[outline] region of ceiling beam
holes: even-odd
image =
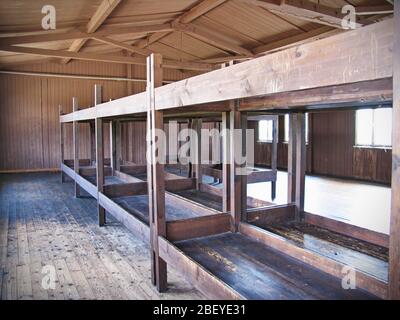
[[[253,56],[253,52],[245,48],[235,44],[229,41],[229,38],[223,36],[212,31],[205,27],[201,26],[197,26],[186,24],[176,23],[172,23],[172,26],[175,30],[183,32],[192,36],[204,42],[221,49],[228,51],[233,52],[237,54],[249,56]]]
[[[62,33],[52,32],[52,31],[44,34],[34,35],[17,36],[9,37],[4,37],[0,38],[0,45],[8,45],[27,44],[53,41],[57,41],[77,39],[88,39],[94,37],[104,37],[112,35],[133,34],[139,34],[139,35],[148,33],[159,32],[171,31],[173,30],[170,23],[165,24],[141,26],[119,27],[113,27],[105,28],[100,31],[98,31],[91,33],[76,31]]]
[[[105,37],[99,36],[93,36],[92,38],[100,42],[107,44],[124,49],[130,52],[140,54],[138,55],[147,56],[149,55],[153,52],[149,50],[144,48],[141,48],[135,45],[131,45]]]
[[[394,12],[394,9],[392,5],[382,5],[380,6],[366,6],[356,7],[356,14],[359,15],[373,15],[386,14],[390,14]]]
[[[262,54],[269,53],[275,50],[280,50],[289,47],[289,46],[302,44],[304,43],[318,40],[344,31],[340,29],[333,29],[327,26],[325,26],[313,30],[296,35],[276,41],[262,45],[257,47],[252,50],[256,55]]]
[[[345,15],[341,13],[341,9],[336,9],[319,4],[317,4],[307,0],[238,0],[240,1],[252,5],[261,7],[274,13],[291,16],[300,19],[337,28],[342,28],[342,20]],[[356,27],[360,27],[361,23],[356,23]]]
[[[91,33],[95,32],[111,13],[117,6],[122,0],[103,0],[92,17],[91,18],[86,27],[87,33]],[[87,40],[88,39],[77,39],[70,45],[69,51],[77,52],[83,47]],[[61,62],[68,63],[71,59],[65,59]]]
[[[175,19],[172,23],[188,23],[192,22],[201,16],[207,13],[217,7],[226,2],[228,0],[202,0],[188,11]],[[138,47],[144,48],[151,44],[160,40],[169,35],[172,32],[160,32],[162,33],[157,33],[153,35],[149,36],[145,39],[140,40],[137,44]]]
[[[139,65],[146,65],[146,58],[142,57],[129,57],[114,55],[98,54],[66,51],[58,50],[53,50],[36,48],[16,46],[0,46],[0,51],[5,51],[9,52],[34,55],[47,57],[73,59],[91,61],[115,63]],[[201,71],[209,71],[213,69],[213,65],[204,63],[179,61],[164,59],[163,62],[163,67],[167,68],[192,70]]]

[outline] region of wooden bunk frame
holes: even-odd
[[[400,202],[398,197],[400,186],[400,135],[399,131],[400,115],[400,34],[393,31],[400,28],[400,4],[395,3],[395,18],[310,43],[304,44],[239,64],[213,71],[185,80],[162,86],[162,57],[154,53],[147,60],[147,88],[145,92],[108,102],[97,104],[91,108],[79,110],[75,101],[74,112],[60,116],[61,134],[65,123],[74,123],[74,169],[70,168],[62,158],[62,181],[65,174],[75,181],[77,197],[81,187],[98,200],[99,210],[99,225],[105,224],[105,211],[111,214],[133,232],[150,243],[152,255],[152,281],[161,292],[167,288],[167,264],[172,265],[209,298],[236,299],[247,298],[178,248],[175,241],[230,232],[238,232],[336,277],[341,278],[341,264],[296,247],[288,241],[249,223],[256,216],[263,219],[295,219],[299,221],[313,217],[304,212],[305,159],[305,111],[326,109],[357,108],[380,105],[394,105],[392,212],[390,239],[376,240],[385,243],[389,242],[389,283],[384,282],[359,272],[357,274],[358,286],[382,298],[400,298]],[[165,177],[163,165],[154,161],[146,164],[147,182],[139,181],[120,167],[118,153],[119,129],[115,127],[121,119],[147,118],[147,131],[155,141],[154,130],[162,127],[165,119],[179,115],[222,117],[222,127],[245,130],[248,116],[263,113],[290,112],[290,124],[288,156],[288,205],[254,209],[246,209],[246,176],[236,176],[237,163],[231,161],[231,166],[226,163],[229,156],[233,159],[235,144],[231,144],[229,155],[226,146],[233,137],[224,138],[222,177],[225,186],[222,190],[223,210],[219,213],[200,205],[203,210],[211,210],[209,215],[178,221],[167,221],[165,210],[166,199],[176,196],[168,192],[169,184]],[[97,187],[87,180],[78,165],[89,162],[77,159],[77,123],[87,120],[95,124],[96,166],[91,169],[96,175]],[[149,226],[130,214],[113,200],[114,195],[147,193],[149,201]],[[112,127],[111,132],[112,155],[109,168],[105,167],[102,128],[104,122],[109,122]],[[124,179],[127,184],[120,186],[104,185],[105,173]],[[193,208],[199,205],[179,197],[180,204]],[[154,160],[156,151],[149,140],[147,147]],[[363,237],[368,240],[377,236],[363,229]],[[63,138],[61,144],[61,155],[65,155]],[[357,232],[352,232],[352,236],[357,237]],[[198,188],[199,181],[193,181]]]

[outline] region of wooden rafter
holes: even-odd
[[[274,13],[291,16],[300,19],[310,21],[315,23],[322,24],[337,28],[342,28],[342,20],[345,15],[341,13],[341,10],[332,8],[306,0],[283,0],[285,1],[277,0],[239,0],[239,1],[266,9]],[[357,27],[361,26],[361,23],[356,23]]]
[[[146,59],[142,57],[128,57],[115,55],[111,55],[76,52],[58,50],[54,50],[16,46],[0,46],[0,51],[4,51],[18,53],[57,58],[76,59],[80,60],[108,62],[115,63],[139,65],[146,65]],[[170,68],[192,70],[207,71],[211,70],[213,66],[210,64],[195,62],[190,62],[170,60],[164,59],[163,63],[163,67]]]
[[[178,23],[172,23],[172,26],[177,30],[185,33],[191,35],[191,36],[216,47],[224,50],[247,56],[253,56],[253,53],[249,50],[243,47],[236,45],[231,42],[227,38],[220,35],[217,35],[212,31],[205,27]]]
[[[111,13],[117,6],[122,0],[103,0],[99,7],[91,18],[86,27],[87,33],[92,33],[96,31]],[[73,42],[68,50],[72,52],[77,52],[83,47],[87,40],[85,39],[78,39]],[[67,63],[71,60],[69,58],[63,60],[63,63]]]
[[[49,32],[45,34],[35,35],[29,35],[9,37],[0,38],[0,45],[10,45],[38,43],[44,42],[57,41],[77,39],[87,39],[95,37],[106,37],[111,35],[132,34],[136,34],[140,35],[155,32],[159,32],[172,31],[171,24],[167,23],[168,24],[150,25],[142,26],[120,27],[115,27],[105,28],[100,31],[97,31],[92,33],[77,31],[61,33],[53,32]]]
[[[376,6],[356,7],[356,14],[359,15],[373,15],[386,14],[390,14],[394,12],[393,7],[392,5],[382,5],[380,6]]]
[[[175,19],[172,23],[183,23],[187,24],[192,22],[201,16],[212,10],[217,7],[226,2],[228,0],[202,0],[196,5],[187,12],[181,16]],[[138,47],[143,48],[147,47],[153,43],[158,41],[169,35],[172,32],[159,32],[161,33],[156,33],[144,39],[140,40],[137,44]]]
[[[149,50],[144,48],[141,48],[135,45],[131,45],[105,37],[99,36],[96,36],[92,37],[92,38],[103,43],[104,43],[117,47],[121,48],[133,53],[136,53],[143,56],[147,56],[153,53]]]

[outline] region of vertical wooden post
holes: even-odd
[[[122,156],[121,157],[122,149],[122,141],[121,137],[122,133],[121,121],[117,120],[115,122],[115,150],[116,148],[115,155],[115,170],[120,171],[120,168]]]
[[[110,161],[112,172],[112,174],[113,176],[116,169],[117,161],[117,153],[116,148],[117,150],[116,141],[116,137],[117,131],[116,124],[116,120],[110,120],[109,124],[110,144]]]
[[[104,161],[103,128],[103,118],[96,118],[95,121],[96,153],[96,171],[97,189],[99,193],[103,192],[104,184]],[[105,225],[106,221],[106,216],[105,209],[98,204],[98,216],[99,226]]]
[[[96,155],[96,148],[95,127],[95,121],[90,121],[90,138],[91,146],[90,157],[92,165],[96,164],[95,163]],[[102,103],[102,89],[101,85],[95,84],[94,89],[94,105],[97,105]]]
[[[165,261],[161,259],[159,255],[158,240],[158,236],[166,237],[165,202],[165,192],[164,169],[164,163],[157,162],[157,156],[160,152],[164,152],[163,140],[159,145],[160,147],[157,151],[155,146],[156,138],[156,129],[163,130],[163,112],[155,110],[155,88],[162,85],[163,72],[162,67],[162,56],[158,54],[152,54],[147,60],[147,82],[148,102],[147,125],[148,135],[147,144],[148,150],[147,155],[151,159],[147,159],[148,167],[148,184],[149,206],[150,235],[152,270],[152,278],[153,284],[157,286],[158,291],[162,292],[167,289],[167,265]]]
[[[289,130],[288,153],[288,197],[287,202],[290,204],[295,203],[296,199],[296,150],[297,142],[296,144],[297,118],[297,114],[289,114]]]
[[[389,283],[388,298],[394,300],[400,300],[400,32],[400,1],[394,1],[394,15],[395,23],[394,28],[393,71],[393,123],[392,146],[392,170],[391,199],[390,239],[389,250]]]
[[[234,101],[232,105],[233,109],[230,113],[230,190],[231,194],[230,199],[231,203],[230,208],[233,224],[233,232],[237,232],[239,223],[245,217],[247,208],[247,178],[243,171],[247,168],[246,161],[243,163],[238,163],[239,157],[242,155],[246,155],[246,140],[247,118],[247,114],[238,111],[238,101]],[[241,145],[239,145],[238,137],[235,134],[235,129],[241,130]],[[239,175],[237,171],[242,171]],[[239,152],[241,149],[241,155]]]
[[[202,175],[201,154],[201,149],[202,143],[201,136],[202,120],[200,119],[194,119],[193,122],[193,128],[194,132],[192,132],[198,136],[193,140],[197,142],[191,145],[194,149],[195,155],[195,162],[194,167],[195,171],[196,183],[196,189],[200,191],[200,185],[202,182]]]
[[[273,123],[273,133],[272,142],[271,163],[271,167],[272,171],[276,173],[277,171],[277,152],[278,142],[279,122],[279,116],[274,116]],[[276,180],[275,180],[271,182],[271,199],[274,200],[276,196]]]
[[[74,168],[75,174],[79,174],[79,124],[77,121],[73,121],[73,146],[74,164]],[[74,184],[74,189],[75,197],[79,197],[80,195],[80,187],[76,181],[75,179]],[[73,97],[73,112],[79,111],[78,110],[78,101],[76,97]]]
[[[64,123],[60,121],[59,120],[60,126],[60,130],[59,135],[60,133],[60,156],[61,164],[65,163],[64,162],[64,151],[65,153],[64,144]],[[65,182],[65,175],[62,166],[60,166],[61,172],[61,183]],[[59,116],[61,117],[63,114],[62,107],[63,106],[59,105]]]
[[[230,146],[229,123],[229,114],[226,112],[222,112],[222,125],[221,130],[223,134],[222,139],[222,172],[223,194],[223,212],[228,212],[230,209],[230,173],[231,175],[230,168]]]
[[[297,212],[296,218],[299,222],[303,217],[304,210],[305,188],[305,182],[306,160],[305,123],[305,113],[297,113],[296,140],[296,185],[295,200]]]

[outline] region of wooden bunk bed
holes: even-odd
[[[398,278],[398,270],[394,269],[399,259],[398,251],[394,245],[399,243],[399,231],[393,227],[389,239],[366,230],[348,227],[351,238],[342,239],[341,247],[347,241],[348,246],[354,245],[352,238],[389,247],[388,265],[389,285],[387,277],[356,268],[357,290],[344,290],[341,286],[342,271],[347,265],[346,259],[333,259],[293,240],[293,232],[281,233],[282,225],[309,223],[333,232],[342,228],[331,221],[321,221],[304,211],[305,143],[305,110],[315,112],[322,109],[357,108],[379,105],[391,105],[393,98],[393,54],[400,55],[400,40],[397,34],[395,42],[393,18],[372,25],[275,53],[178,82],[162,86],[162,56],[154,54],[148,58],[147,73],[147,92],[100,104],[79,111],[75,102],[73,113],[60,116],[61,132],[65,123],[72,123],[74,128],[74,166],[63,160],[61,165],[62,175],[66,174],[75,181],[77,196],[81,187],[98,200],[100,226],[105,224],[105,211],[111,214],[133,232],[149,242],[152,254],[152,282],[161,291],[167,290],[167,264],[172,266],[210,298],[233,299],[298,299],[329,298],[346,299],[395,297],[398,292],[389,284]],[[167,119],[181,114],[222,118],[222,128],[246,130],[248,116],[290,112],[290,122],[288,164],[288,205],[257,208],[247,208],[246,176],[237,176],[236,169],[247,166],[233,162],[229,166],[226,160],[233,157],[236,146],[233,142],[228,152],[227,144],[232,137],[224,137],[223,142],[222,183],[221,193],[222,211],[210,208],[173,193],[194,189],[200,190],[201,165],[196,165],[197,178],[174,178],[192,184],[178,190],[165,173],[164,165],[155,161],[156,151],[149,140],[147,146],[152,159],[146,166],[146,178],[136,176],[133,167],[121,168],[118,160],[118,120],[144,116],[153,142],[155,129],[161,129]],[[95,135],[96,166],[91,168],[92,182],[79,167],[82,162],[77,156],[77,123],[92,121]],[[107,121],[111,127],[111,152],[110,167],[104,165],[103,126]],[[392,224],[400,220],[400,207],[394,202],[395,207]],[[120,201],[124,197],[143,196],[136,202]],[[177,210],[181,205],[189,213],[172,215],[171,211]],[[384,256],[385,252],[378,248],[373,254]],[[400,71],[398,63],[395,70],[398,83]],[[115,180],[105,184],[107,174]],[[392,145],[400,145],[396,135]],[[393,42],[398,50],[393,53]],[[372,252],[364,252],[370,258]],[[395,92],[398,100],[400,92]]]

